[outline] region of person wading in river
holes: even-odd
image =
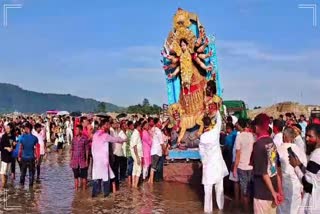
[[[9,174],[10,176],[12,157],[12,152],[16,143],[13,131],[13,125],[9,123],[9,124],[5,126],[5,134],[2,136],[0,145],[1,155],[1,171],[0,173],[2,177],[2,188],[6,188],[7,181]]]
[[[109,143],[122,143],[126,141],[119,137],[113,137],[108,134],[110,128],[110,124],[109,120],[103,119],[100,124],[100,129],[93,135],[92,142],[92,151],[93,163],[92,178],[94,182],[93,187],[92,193],[92,197],[96,197],[100,193],[101,189],[101,182],[103,182],[104,197],[109,196],[110,192],[110,179],[113,179],[115,177],[109,163]]]
[[[37,155],[36,154],[36,147],[38,143],[38,138],[31,134],[32,126],[31,124],[27,122],[24,126],[25,132],[26,133],[22,135],[20,139],[19,161],[21,161],[21,174],[20,183],[23,187],[24,186],[27,169],[29,170],[29,186],[31,187],[33,186],[35,170],[35,163]]]
[[[203,167],[202,183],[204,186],[205,195],[204,202],[204,213],[211,213],[213,208],[212,203],[212,191],[213,185],[215,186],[216,200],[219,210],[222,210],[224,207],[224,197],[223,178],[228,175],[228,170],[224,160],[222,154],[220,147],[220,134],[222,122],[220,112],[217,111],[216,116],[216,123],[214,127],[210,131],[210,127],[212,123],[210,117],[204,117],[203,121],[205,129],[203,133],[200,138],[199,150]]]
[[[84,135],[82,133],[83,129],[82,125],[78,125],[75,130],[75,136],[72,141],[71,148],[70,153],[71,151],[71,158],[70,167],[72,168],[74,175],[74,184],[76,191],[79,187],[79,184],[83,183],[82,184],[82,189],[85,190],[87,186],[88,164],[89,158],[88,160],[89,154],[89,145],[88,138]]]
[[[43,132],[42,131],[42,125],[38,123],[36,124],[35,125],[34,130],[32,132],[33,135],[37,137],[39,145],[40,155],[39,160],[36,165],[37,176],[36,181],[38,183],[40,183],[40,172],[41,164],[43,160],[43,158],[45,154],[46,148],[45,141],[45,137]]]

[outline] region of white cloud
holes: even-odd
[[[287,62],[291,61],[304,60],[309,58],[310,56],[313,57],[317,55],[319,56],[320,55],[320,51],[316,52],[310,52],[304,53],[294,52],[294,54],[288,53],[282,53],[279,51],[267,51],[263,49],[265,47],[262,47],[253,42],[241,41],[232,41],[220,40],[222,41],[218,41],[218,47],[224,54],[232,56],[240,56],[247,57],[251,59],[261,60],[268,61],[287,61]]]
[[[304,103],[313,104],[319,102],[314,98],[320,89],[320,78],[318,74],[320,50],[297,50],[293,53],[282,53],[274,48],[273,51],[266,51],[266,47],[260,46],[256,43],[239,41],[222,41],[217,44],[220,51],[220,64],[222,81],[225,92],[225,99],[242,99],[248,102],[251,107],[255,105],[268,105],[276,102],[287,101],[296,101]]]
[[[115,50],[107,49],[91,49],[68,53],[50,53],[47,61],[43,64],[36,63],[12,65],[0,66],[0,74],[5,82],[13,82],[27,89],[45,92],[70,93],[80,96],[95,98],[121,105],[130,105],[141,101],[145,97],[158,104],[165,102],[166,98],[165,76],[160,61],[160,47],[152,46],[134,46]],[[304,103],[317,103],[316,97],[320,90],[320,78],[318,73],[320,50],[316,49],[310,50],[297,50],[293,52],[284,52],[273,47],[266,47],[253,42],[241,41],[217,40],[217,52],[222,82],[225,93],[224,99],[241,99],[247,101],[250,106],[261,105],[267,105],[277,102],[291,100],[300,101]],[[36,82],[33,75],[29,75],[25,78],[16,79],[17,75],[22,77],[30,71],[37,76]],[[1,71],[11,71],[10,75]],[[72,79],[68,78],[72,73]]]

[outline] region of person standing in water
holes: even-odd
[[[128,129],[126,133],[127,137],[127,142],[125,146],[125,151],[127,159],[127,176],[128,186],[131,187],[132,185],[132,178],[133,166],[134,162],[132,156],[130,146],[131,137],[134,129],[134,126],[132,121],[128,121],[127,125]]]
[[[92,142],[92,153],[93,161],[92,178],[94,182],[93,187],[92,193],[92,197],[96,197],[100,192],[101,188],[101,180],[103,183],[104,197],[109,196],[110,192],[110,179],[113,179],[115,177],[111,168],[109,161],[109,143],[122,143],[126,141],[119,137],[113,137],[108,134],[110,128],[110,124],[109,120],[103,119],[100,124],[100,129],[93,135]]]
[[[199,150],[203,167],[202,183],[204,186],[205,197],[204,200],[204,213],[211,213],[213,208],[212,203],[212,191],[213,185],[215,186],[216,200],[219,210],[223,210],[224,206],[224,197],[223,178],[229,174],[226,164],[223,158],[221,149],[220,148],[220,134],[222,122],[221,116],[219,111],[217,111],[216,116],[216,123],[214,127],[210,131],[210,127],[212,124],[211,117],[204,117],[203,120],[205,129],[203,133],[200,138]]]
[[[12,156],[12,152],[16,143],[15,141],[15,137],[13,131],[13,125],[10,123],[5,126],[5,134],[2,136],[0,145],[1,157],[1,172],[0,172],[2,180],[2,188],[6,188],[7,181],[11,171]]]
[[[82,190],[86,189],[87,185],[88,168],[89,154],[89,145],[88,138],[84,135],[82,133],[83,129],[82,125],[77,125],[76,129],[75,130],[75,136],[72,141],[71,146],[71,158],[70,167],[72,168],[74,175],[74,184],[76,191],[79,187],[81,183],[82,185]]]
[[[152,138],[149,132],[149,126],[147,121],[145,121],[142,124],[143,133],[142,131],[143,152],[143,180],[146,180],[148,176],[149,169],[151,164],[151,152]]]
[[[38,124],[35,124],[34,129],[32,132],[33,135],[37,137],[39,145],[39,151],[40,153],[39,160],[36,165],[36,169],[37,173],[36,182],[39,183],[40,183],[40,172],[41,164],[43,160],[43,158],[45,154],[46,148],[44,136],[42,132],[42,125],[40,123],[36,123]]]
[[[143,156],[142,143],[140,135],[141,128],[141,124],[139,121],[134,124],[134,130],[131,137],[130,144],[132,157],[134,161],[133,168],[133,174],[132,172],[133,180],[133,187],[136,188],[138,187],[139,179],[141,175],[142,171],[142,160]]]
[[[32,187],[34,182],[35,166],[36,159],[37,157],[36,153],[36,149],[38,142],[38,138],[31,134],[32,126],[28,121],[24,126],[25,132],[26,133],[21,136],[20,140],[19,161],[21,161],[21,174],[20,183],[23,187],[24,186],[27,169],[29,170],[29,187]]]

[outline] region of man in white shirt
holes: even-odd
[[[215,126],[211,130],[210,127],[212,123],[210,117],[204,117],[203,121],[204,123],[204,133],[200,136],[199,152],[201,157],[201,161],[203,165],[202,170],[202,183],[204,186],[205,197],[204,200],[204,213],[212,213],[212,193],[213,185],[215,186],[216,200],[219,210],[222,210],[224,207],[224,197],[223,178],[228,175],[228,170],[224,160],[222,154],[220,146],[220,134],[222,122],[221,116],[219,110],[217,113]]]
[[[155,125],[151,130],[152,136],[152,141],[151,152],[152,162],[150,175],[149,182],[150,183],[152,184],[154,180],[154,175],[158,168],[159,161],[162,156],[163,152],[164,142],[162,133],[160,129],[163,126],[158,118],[154,118],[153,121]]]
[[[231,115],[232,119],[232,124],[234,125],[238,122],[238,118],[234,115]]]
[[[71,118],[70,117],[68,118],[67,119],[65,123],[66,131],[66,136],[68,145],[71,145],[71,143],[73,139],[73,123]]]
[[[136,188],[138,187],[139,179],[141,175],[142,171],[142,160],[143,156],[142,143],[140,135],[141,128],[141,124],[138,120],[134,125],[134,129],[135,128],[132,134],[130,142],[130,146],[132,157],[134,161],[132,176],[133,178],[133,187]]]
[[[318,214],[320,209],[319,196],[320,198],[320,190],[319,186],[320,178],[320,124],[310,124],[306,129],[306,140],[308,147],[308,155],[310,154],[309,160],[306,168],[304,168],[302,162],[299,158],[290,156],[290,163],[294,168],[295,172],[303,186],[304,192],[302,202],[300,208],[299,213]]]
[[[273,131],[273,128],[274,118],[272,117],[270,117],[270,121],[269,126]]]
[[[303,140],[305,138],[306,130],[307,125],[308,125],[305,119],[305,116],[304,115],[300,115],[300,120],[299,125],[300,125],[302,129],[302,133],[301,133]]]
[[[250,158],[253,150],[253,146],[255,141],[254,137],[252,133],[248,131],[248,126],[247,121],[243,119],[239,119],[238,123],[236,125],[237,130],[241,133],[237,135],[234,147],[236,148],[236,155],[233,173],[235,177],[238,175],[240,185],[241,193],[243,200],[245,211],[249,213],[249,204],[250,192],[253,174],[252,173],[253,168],[250,164]]]
[[[274,119],[273,125],[273,129],[274,135],[273,139],[274,143],[278,149],[283,143],[283,132],[282,134],[283,128],[283,124],[280,120],[276,119],[275,121]]]
[[[37,175],[36,182],[39,183],[40,181],[40,172],[41,164],[43,160],[43,158],[45,154],[46,149],[46,145],[44,140],[44,136],[42,132],[41,134],[42,129],[42,125],[38,123],[36,125],[35,123],[34,130],[32,132],[33,135],[37,137],[39,145],[40,145],[40,157],[38,162],[37,163],[36,167]]]
[[[306,144],[303,139],[301,135],[302,129],[300,125],[298,124],[293,124],[291,127],[295,130],[296,136],[296,138],[294,140],[294,144],[296,144],[299,148],[305,152],[306,152]]]
[[[116,178],[116,184],[118,188],[120,180],[125,180],[126,176],[127,164],[127,159],[125,156],[125,147],[126,141],[125,143],[121,145],[121,144],[114,145],[113,149],[113,153],[115,157],[114,170],[114,171]],[[126,122],[121,122],[120,127],[120,131],[118,135],[118,137],[122,138],[123,140],[127,140],[126,130],[127,130]],[[119,175],[118,171],[119,173],[120,171],[120,177]]]
[[[295,138],[295,132],[293,128],[288,127],[283,130],[284,142],[278,149],[279,158],[282,174],[282,182],[284,201],[281,205],[277,207],[277,214],[288,213],[298,213],[298,211],[302,201],[302,185],[299,180],[298,176],[295,173],[294,169],[289,162],[289,157],[293,154],[289,151],[291,150],[294,154],[301,162],[306,168],[307,164],[307,160],[306,153],[296,145],[292,142]]]
[[[112,169],[115,175],[115,178],[116,188],[119,189],[120,180],[119,171],[120,161],[120,157],[123,157],[124,155],[122,149],[122,144],[112,144],[112,159],[110,160]],[[113,137],[121,137],[119,136],[120,130],[119,123],[116,121],[112,121],[111,124],[110,131],[110,135]]]

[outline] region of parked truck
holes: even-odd
[[[224,103],[223,104],[226,108],[226,113],[227,111],[228,115],[233,115],[240,119],[240,118],[247,119],[248,119],[247,108],[247,107],[244,101],[240,100],[226,100],[222,102]]]

